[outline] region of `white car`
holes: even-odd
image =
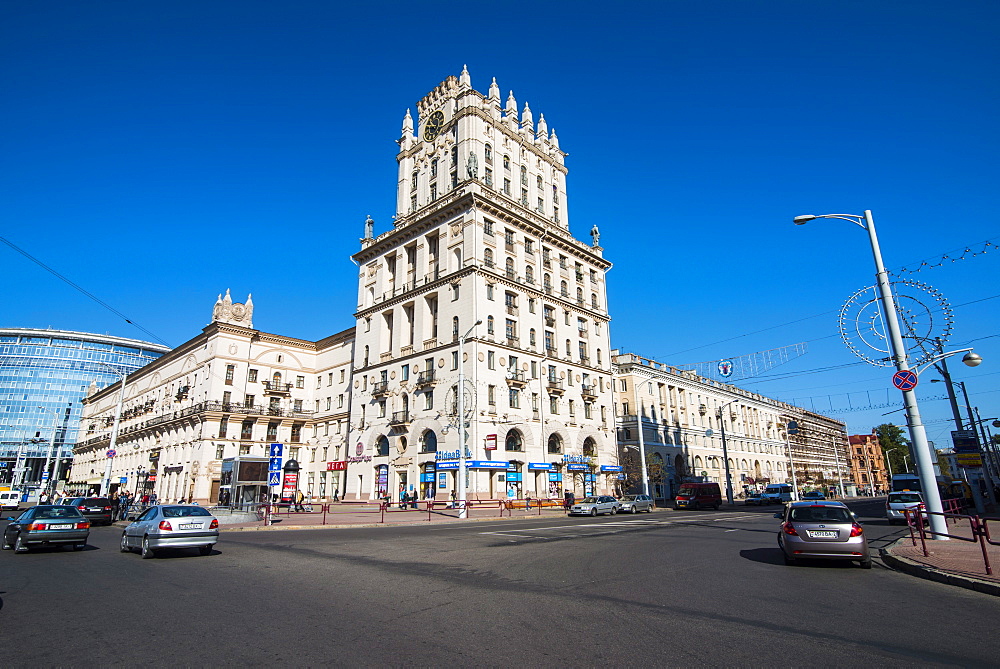
[[[614,497],[606,496],[588,496],[573,504],[570,508],[568,515],[586,515],[595,516],[606,513],[613,515],[617,513],[618,505],[618,501]]]
[[[202,555],[210,555],[219,537],[219,522],[208,510],[197,505],[177,505],[160,505],[149,507],[132,523],[127,526],[122,534],[120,548],[123,553],[130,552],[134,549],[139,549],[143,558],[153,558],[158,549],[177,548],[198,548]]]
[[[641,494],[635,495],[625,495],[619,500],[618,511],[624,513],[630,513],[634,514],[641,511],[652,512],[654,505],[653,499],[649,495]]]
[[[887,497],[886,506],[886,516],[889,524],[892,525],[897,522],[906,523],[906,517],[905,510],[914,508],[923,502],[921,493],[917,491],[903,491],[901,492],[890,492]]]

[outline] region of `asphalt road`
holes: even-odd
[[[26,554],[0,553],[0,637],[5,666],[189,665],[382,666],[421,665],[476,666],[721,666],[726,665],[905,666],[926,665],[997,666],[1000,642],[991,631],[1000,616],[1000,599],[899,574],[877,563],[873,570],[828,561],[786,568],[777,549],[775,508],[741,508],[732,511],[682,512],[666,510],[635,516],[475,522],[416,527],[225,533],[214,554],[203,558],[191,549],[148,560],[118,551],[119,528],[95,527],[87,551],[46,549]],[[864,525],[875,547],[901,533],[874,517]],[[882,514],[879,502],[854,506],[863,518]]]

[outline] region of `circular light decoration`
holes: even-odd
[[[950,335],[953,324],[953,311],[941,292],[926,284],[910,280],[891,282],[891,289],[895,299],[903,342],[911,366],[919,365],[933,357],[938,351],[938,339],[942,347]],[[895,366],[877,287],[869,286],[857,291],[846,301],[839,314],[839,329],[842,338],[850,350],[863,360],[875,366],[887,367]]]

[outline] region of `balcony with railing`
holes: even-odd
[[[397,412],[393,412],[389,422],[390,425],[395,426],[399,426],[408,425],[411,421],[409,411],[399,411]]]
[[[524,371],[522,370],[509,370],[506,378],[508,385],[512,387],[523,388],[527,383]]]
[[[564,394],[565,390],[563,382],[551,378],[546,380],[546,387],[547,391],[551,394],[555,394],[560,395]]]
[[[435,374],[434,370],[425,370],[417,373],[415,382],[415,386],[419,388],[425,386],[432,384],[435,380]]]
[[[372,384],[372,388],[371,392],[373,397],[377,397],[382,396],[388,394],[388,383],[384,381],[380,381]]]
[[[293,384],[289,383],[276,383],[272,381],[263,381],[264,389],[264,395],[270,395],[289,396]]]
[[[585,399],[596,399],[597,395],[597,391],[596,386],[585,384],[581,386],[581,396]]]

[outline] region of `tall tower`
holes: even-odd
[[[363,496],[415,492],[422,498],[448,499],[456,491],[459,449],[458,391],[465,394],[469,498],[545,497],[613,491],[619,470],[615,443],[605,274],[611,265],[603,258],[596,225],[589,245],[573,238],[568,226],[565,155],[541,114],[536,123],[527,102],[520,113],[512,91],[503,104],[495,79],[486,96],[474,90],[465,68],[459,77],[450,76],[418,102],[416,120],[407,109],[399,140],[397,206],[393,229],[376,236],[368,220],[361,250],[352,257],[360,267],[351,439],[364,466],[355,466],[348,489]],[[467,383],[459,391],[460,364]],[[468,332],[463,351],[458,340]]]

